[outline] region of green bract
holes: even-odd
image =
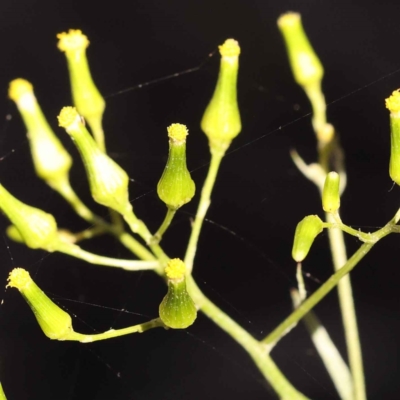
[[[62,340],[67,339],[69,335],[73,332],[72,325],[72,321],[70,315],[63,310],[52,301],[36,284],[31,278],[29,272],[21,268],[14,268],[11,272],[8,278],[8,287],[12,287],[17,288],[25,299],[32,310],[44,334],[51,339]]]
[[[316,215],[311,215],[306,217],[301,221],[297,225],[294,238],[294,242],[292,250],[292,255],[293,259],[297,262],[302,262],[306,257],[317,235],[322,232],[323,228],[323,223],[321,219]]]
[[[201,128],[208,137],[211,149],[216,148],[226,149],[234,138],[241,132],[241,120],[237,100],[237,77],[238,73],[240,48],[238,42],[232,39],[227,39],[224,44],[219,47],[221,58],[220,70],[216,87],[212,98],[206,109],[201,122]]]
[[[129,178],[125,171],[106,154],[101,150],[85,127],[83,120],[74,107],[64,107],[61,111],[58,117],[59,125],[65,129],[67,133],[71,136],[79,151],[83,160],[88,178],[92,196],[95,201],[116,211],[123,215],[132,210],[132,207],[129,201],[129,195],[128,190]]]
[[[171,259],[168,264],[165,271],[168,279],[168,291],[161,303],[159,307],[159,315],[164,324],[169,328],[178,329],[184,329],[193,324],[197,316],[197,310],[193,301],[187,291],[186,286],[185,274],[186,268],[184,263],[179,259]]]
[[[174,210],[189,202],[193,197],[195,193],[195,184],[191,177],[186,164],[186,143],[187,129],[184,125],[178,124],[172,124],[168,129],[169,139],[169,154],[166,166],[157,187],[157,192],[160,199],[170,208]]]
[[[340,206],[340,176],[335,172],[329,172],[326,177],[322,194],[322,200],[323,210],[327,212],[332,213],[336,212]]]

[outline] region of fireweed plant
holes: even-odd
[[[186,164],[186,146],[190,129],[178,122],[167,127],[169,146],[168,160],[157,186],[157,195],[166,206],[165,217],[154,234],[135,212],[129,199],[129,176],[107,153],[105,134],[101,123],[106,103],[92,79],[86,54],[88,39],[79,29],[58,34],[58,48],[66,54],[74,106],[66,106],[59,113],[58,122],[76,145],[83,161],[93,200],[109,209],[109,220],[98,216],[82,202],[70,184],[69,175],[72,159],[50,127],[35,97],[32,84],[21,77],[10,82],[9,96],[15,103],[25,124],[36,174],[65,199],[77,214],[90,225],[84,232],[73,233],[58,227],[54,215],[20,202],[0,184],[0,207],[11,223],[7,231],[8,237],[33,249],[64,253],[96,265],[125,269],[127,273],[151,269],[164,281],[167,288],[164,298],[160,298],[158,316],[141,324],[94,334],[83,334],[74,330],[71,316],[52,301],[37,285],[25,268],[15,268],[9,275],[7,287],[17,288],[32,310],[44,334],[50,339],[88,343],[156,328],[171,329],[185,329],[195,323],[198,312],[202,312],[243,347],[278,397],[284,399],[303,400],[309,398],[294,387],[271,358],[271,351],[302,319],[341,399],[350,400],[366,400],[362,355],[349,273],[379,240],[391,233],[399,232],[400,209],[383,228],[371,233],[356,230],[342,222],[340,215],[340,196],[347,185],[343,153],[334,126],[327,121],[325,99],[320,87],[324,70],[303,29],[299,13],[286,13],[277,20],[284,40],[295,80],[304,90],[312,105],[312,126],[317,139],[318,161],[307,165],[296,151],[291,152],[293,161],[303,175],[317,186],[321,195],[324,220],[317,215],[306,216],[296,227],[292,255],[297,264],[298,289],[292,290],[293,312],[264,338],[255,338],[203,294],[192,276],[198,241],[209,206],[220,165],[232,141],[242,130],[236,88],[241,48],[236,40],[228,39],[219,48],[221,58],[219,74],[214,92],[201,120],[201,128],[207,137],[211,156],[206,179],[201,189],[193,180]],[[333,275],[310,296],[306,293],[300,266],[311,249],[314,240],[325,228],[328,233],[334,268]],[[311,309],[337,286],[348,354],[349,365],[344,361],[328,333]],[[197,196],[199,200],[185,254],[169,254],[162,242],[177,211]],[[400,186],[400,91],[395,91],[386,101],[391,123],[391,150],[389,173],[392,180]],[[131,259],[110,258],[81,249],[80,242],[103,234],[112,235],[133,254]],[[347,257],[344,241],[344,232],[354,236],[364,243],[351,257]],[[0,399],[7,398],[0,384]]]

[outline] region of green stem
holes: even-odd
[[[215,305],[203,294],[190,274],[186,280],[188,292],[196,304],[202,312],[242,346],[251,357],[260,371],[281,399],[292,400],[306,400],[308,398],[295,389],[282,373],[260,342],[255,339],[245,330]]]
[[[197,211],[188,245],[186,252],[184,261],[187,269],[187,274],[190,274],[193,268],[193,264],[197,249],[198,240],[204,219],[211,202],[211,193],[215,183],[218,170],[226,149],[215,149],[211,148],[211,161],[206,179],[202,189],[200,200]]]
[[[333,289],[335,288],[343,277],[347,275],[362,259],[371,249],[374,245],[374,243],[364,243],[342,267],[335,273],[316,291],[306,300],[266,337],[262,341],[264,344],[273,345],[283,336],[284,336],[286,331],[291,329],[291,327],[297,323],[301,319]]]
[[[353,378],[354,400],[366,400],[366,394],[364,372],[361,347],[354,301],[350,276],[350,274],[346,274],[338,283],[338,292],[342,318],[346,340],[348,354],[351,373]],[[335,271],[339,271],[347,262],[347,257],[343,233],[339,228],[330,228],[328,233],[334,268]],[[328,213],[325,218],[329,222],[334,222],[333,216]]]
[[[156,244],[160,242],[162,238],[163,235],[168,228],[174,217],[177,209],[173,209],[168,207],[166,215],[161,225],[157,231],[154,235],[151,241]]]
[[[129,226],[132,231],[142,237],[142,238],[150,248],[155,256],[157,257],[161,264],[159,271],[162,275],[169,258],[168,257],[163,250],[158,244],[152,243],[152,238],[153,236],[146,226],[143,221],[138,219],[132,211],[131,211],[124,214],[123,217]]]
[[[90,335],[86,334],[81,334],[76,332],[72,332],[68,334],[69,335],[62,340],[74,341],[78,341],[84,343],[91,343],[97,341],[104,340],[112,338],[126,335],[134,333],[141,333],[153,328],[160,327],[166,328],[162,321],[158,318],[149,321],[144,323],[129,327],[116,330],[112,329],[103,333]]]
[[[153,270],[158,268],[159,264],[157,260],[150,261],[134,260],[116,259],[102,256],[88,252],[82,249],[78,246],[73,244],[60,242],[53,250],[61,252],[86,261],[87,262],[92,264],[112,267],[116,267],[131,271],[148,270]]]
[[[349,368],[336,347],[325,328],[312,310],[304,316],[303,321],[318,352],[334,384],[339,395],[342,400],[354,400],[353,391],[353,380]],[[298,290],[291,290],[291,295],[294,306],[295,309],[300,305],[303,300]]]

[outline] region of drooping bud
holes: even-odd
[[[197,309],[186,288],[186,280],[185,276],[186,270],[185,264],[179,259],[171,259],[168,263],[165,271],[168,281],[168,291],[161,303],[159,307],[159,315],[164,324],[169,327],[175,329],[184,329],[193,324],[197,316]]]
[[[400,185],[400,88],[399,90],[394,91],[390,97],[386,99],[386,106],[390,113],[390,122],[391,142],[391,146],[389,168],[389,173],[391,178],[396,184]]]
[[[72,321],[70,315],[63,310],[50,299],[36,284],[32,279],[28,271],[21,268],[14,268],[11,272],[8,278],[8,283],[7,287],[12,287],[17,288],[32,310],[44,334],[51,339],[62,340],[66,340],[73,330],[72,327]]]
[[[278,20],[278,26],[284,38],[291,66],[296,82],[303,87],[321,81],[324,73],[323,67],[318,57],[313,49],[309,40],[303,28],[300,13],[290,12],[282,15]]]
[[[72,163],[72,159],[52,130],[47,121],[38,103],[33,91],[33,87],[31,83],[23,79],[16,79],[10,82],[9,91],[9,97],[15,102],[22,117],[27,130],[34,167],[37,175],[52,187],[56,188],[63,184],[68,178],[68,173]]]
[[[201,122],[201,128],[208,137],[211,149],[218,149],[225,151],[229,146],[231,142],[241,131],[241,120],[237,100],[237,80],[239,61],[240,48],[238,42],[233,39],[228,39],[219,48],[221,56],[220,70],[216,87],[211,100],[206,109]]]
[[[73,101],[79,112],[87,121],[100,148],[105,150],[104,136],[102,128],[102,118],[105,107],[105,101],[93,81],[90,71],[86,54],[86,49],[89,44],[88,38],[79,30],[70,29],[68,32],[64,32],[57,35],[58,40],[58,48],[65,53],[67,59],[70,78]]]
[[[316,215],[311,215],[306,217],[301,221],[298,224],[295,231],[294,242],[292,250],[292,255],[293,259],[297,262],[302,262],[306,257],[314,241],[318,234],[322,232],[323,228],[323,223],[321,219]]]
[[[322,202],[324,212],[332,213],[336,212],[340,207],[340,176],[335,172],[331,172],[327,174],[324,185],[322,195]]]
[[[7,216],[17,230],[25,244],[32,249],[44,249],[48,251],[54,251],[55,247],[58,242],[57,225],[53,216],[39,209],[35,208],[23,203],[10,194],[1,184],[0,186],[0,207]]]
[[[172,210],[176,210],[191,200],[195,193],[195,184],[191,177],[190,173],[187,168],[186,159],[186,139],[188,131],[185,125],[179,124],[173,124],[167,128],[169,139],[169,154],[166,166],[164,170],[161,178],[157,186],[157,192],[160,199]]]
[[[132,210],[132,207],[129,201],[129,195],[128,190],[129,178],[125,171],[114,161],[106,154],[101,150],[85,127],[84,121],[77,111],[74,107],[64,107],[61,111],[58,117],[59,125],[64,128],[71,137],[78,148],[84,163],[89,182],[91,193],[93,198],[96,202],[112,209],[123,215]]]

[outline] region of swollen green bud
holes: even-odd
[[[65,53],[67,59],[73,99],[75,105],[80,113],[88,122],[92,130],[98,144],[103,151],[104,149],[104,139],[102,129],[102,118],[105,107],[105,101],[94,83],[91,75],[86,54],[86,49],[89,44],[88,38],[79,30],[70,29],[68,33],[64,32],[57,35],[58,40],[58,48]]]
[[[48,251],[54,251],[54,247],[58,242],[57,225],[53,216],[39,209],[27,205],[23,203],[10,194],[1,184],[0,186],[0,207],[7,216],[17,230],[25,244],[32,249],[44,249]]]
[[[129,195],[128,190],[129,178],[125,171],[106,154],[101,150],[85,127],[84,121],[75,108],[71,107],[64,107],[61,111],[58,117],[59,125],[64,128],[71,137],[76,145],[82,157],[88,178],[92,196],[95,201],[116,211],[123,215],[132,210],[132,207],[129,201]]]
[[[241,120],[237,100],[237,78],[239,63],[240,48],[238,42],[232,39],[227,39],[223,45],[219,46],[221,57],[220,70],[216,87],[212,98],[206,109],[201,122],[201,128],[208,137],[211,149],[215,148],[225,150],[229,146],[231,142],[241,131]]]
[[[294,238],[294,242],[292,250],[292,255],[293,259],[297,262],[302,262],[306,257],[314,241],[318,234],[322,232],[323,228],[323,223],[321,219],[316,215],[311,215],[306,217],[301,221],[297,225]]]
[[[28,133],[28,137],[34,165],[36,173],[39,177],[47,182],[52,187],[56,187],[64,182],[68,177],[68,173],[72,163],[72,159],[50,127],[35,97],[32,84],[23,79],[16,79],[10,82],[9,91],[9,97],[15,102],[22,117]]]
[[[66,340],[73,330],[72,327],[72,321],[70,315],[63,310],[52,301],[36,284],[32,279],[27,271],[21,268],[14,268],[11,272],[8,278],[8,283],[7,287],[13,287],[18,289],[32,310],[44,334],[51,339],[62,340]]]
[[[400,89],[395,91],[394,91],[390,97],[386,99],[386,106],[390,112],[390,120],[391,142],[391,147],[389,169],[389,173],[392,180],[400,186]]]
[[[168,290],[167,294],[162,301],[159,307],[159,315],[164,324],[168,327],[175,329],[184,329],[193,324],[197,316],[197,310],[195,305],[188,293],[186,287],[186,281],[185,277],[186,269],[185,264],[179,259],[173,259],[168,262],[165,272],[168,279]]]
[[[332,213],[336,212],[340,207],[340,176],[335,172],[329,172],[326,177],[322,194],[322,202],[324,212]]]
[[[169,154],[166,166],[157,187],[157,192],[160,199],[171,209],[175,210],[187,203],[192,199],[195,193],[195,184],[191,177],[186,164],[186,137],[188,133],[186,126],[181,124],[173,124],[167,128],[169,139]]]
[[[296,81],[299,85],[306,86],[321,81],[324,73],[323,67],[320,61],[310,43],[303,28],[300,14],[292,12],[284,14],[278,19],[278,25],[284,38],[292,70]]]

